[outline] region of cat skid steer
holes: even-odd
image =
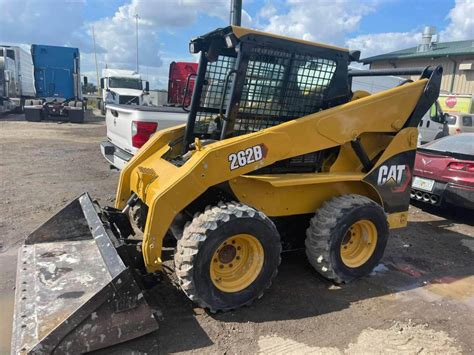
[[[177,245],[174,256],[175,271],[182,289],[193,302],[212,311],[225,311],[248,305],[261,296],[275,278],[283,249],[305,248],[309,263],[326,278],[341,283],[369,274],[382,257],[390,229],[406,226],[412,170],[416,150],[418,122],[438,97],[442,72],[442,67],[384,70],[348,71],[349,62],[358,60],[359,53],[336,47],[230,26],[191,40],[190,51],[201,55],[187,124],[156,132],[121,172],[114,208],[101,208],[85,193],[29,236],[19,254],[12,352],[17,353],[74,353],[94,350],[151,332],[158,327],[148,302],[154,298],[142,286],[143,276],[161,271],[163,239],[167,235],[174,235]],[[419,79],[376,94],[351,90],[352,76],[419,75]],[[133,238],[130,219],[144,230],[142,239]]]

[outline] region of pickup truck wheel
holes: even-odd
[[[140,200],[135,206],[130,209],[129,216],[133,227],[137,232],[137,229],[140,233],[144,233],[147,218],[148,210],[148,206],[143,203]],[[175,247],[176,241],[173,235],[169,231],[163,239],[164,246],[171,247]]]
[[[148,208],[145,204],[140,201],[137,204],[130,209],[130,214],[131,220],[134,225],[138,229],[142,232],[144,231],[148,212]]]
[[[255,300],[263,296],[264,291],[269,288],[276,275],[281,260],[280,256],[281,250],[280,236],[273,222],[264,214],[249,206],[234,202],[220,203],[219,206],[207,207],[205,212],[195,216],[191,223],[185,227],[182,238],[178,242],[177,249],[175,255],[175,269],[181,288],[189,298],[203,308],[208,308],[211,312],[232,310],[250,304]]]

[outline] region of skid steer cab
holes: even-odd
[[[359,53],[336,47],[230,26],[193,39],[190,44],[190,52],[201,55],[187,124],[157,132],[139,151],[121,172],[114,208],[99,208],[86,193],[29,236],[20,252],[12,351],[76,352],[93,350],[156,330],[151,297],[142,287],[143,275],[159,272],[162,266],[162,248],[165,237],[175,239],[175,271],[182,289],[193,302],[214,312],[234,309],[260,298],[276,276],[282,250],[305,248],[309,263],[327,279],[342,283],[367,275],[382,258],[390,229],[406,226],[412,172],[420,120],[438,97],[442,71],[441,67],[388,70],[348,71],[349,62],[358,60]],[[405,82],[397,87],[375,94],[351,90],[352,77],[373,75],[420,75],[419,80]],[[133,236],[134,227],[142,230],[143,238]]]

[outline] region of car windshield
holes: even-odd
[[[142,90],[142,84],[141,80],[137,79],[129,78],[113,78],[113,77],[109,79],[109,87],[112,88],[122,88],[133,89]]]
[[[474,155],[474,133],[466,133],[445,137],[431,142],[420,147],[425,150],[461,154]]]

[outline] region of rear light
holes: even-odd
[[[158,125],[156,122],[150,122],[132,121],[132,146],[136,148],[140,148],[147,142],[151,135],[155,133],[157,129]]]
[[[461,129],[460,128],[456,128],[456,134],[460,134],[461,133]]]
[[[448,165],[448,169],[454,171],[461,171],[474,172],[474,164],[468,163],[453,162]]]

